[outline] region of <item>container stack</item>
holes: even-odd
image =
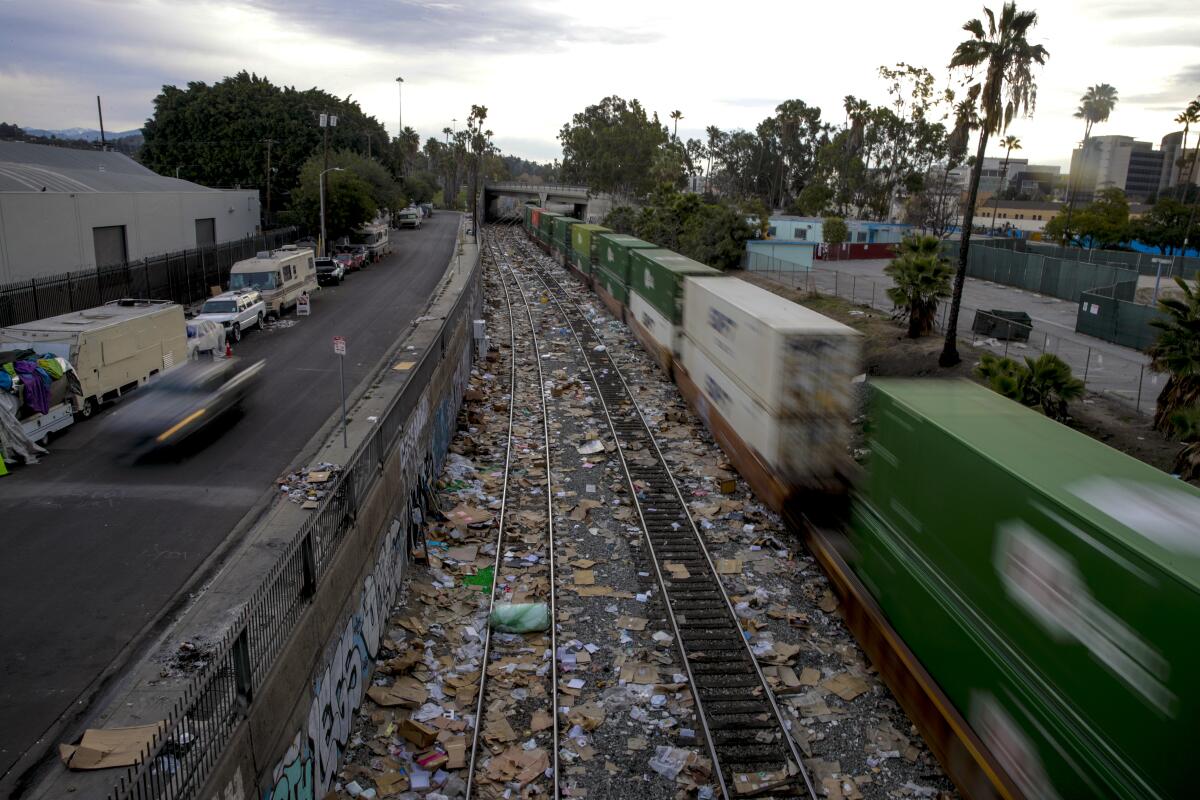
[[[595,252],[595,238],[596,234],[612,232],[608,228],[595,224],[579,224],[572,227],[570,261],[579,272],[586,276],[590,276],[593,271],[593,256]]]
[[[692,382],[740,439],[757,453],[779,480],[790,486],[818,485],[836,477],[844,463],[853,407],[852,380],[860,371],[860,336],[852,328],[734,277],[684,277],[683,336],[679,338],[680,359]]]
[[[554,220],[563,215],[544,210],[542,210],[538,218],[538,227],[537,232],[538,238],[544,247],[552,250],[554,224]]]
[[[673,361],[679,350],[677,340],[683,315],[683,281],[686,276],[721,277],[721,272],[670,250],[655,248],[630,250],[629,295],[628,305],[630,321],[635,333],[662,368],[669,372]]]
[[[555,219],[552,232],[551,251],[560,257],[564,266],[569,265],[570,261],[569,257],[572,239],[571,231],[574,226],[583,224],[581,220],[568,216],[560,216]]]
[[[882,380],[872,382],[869,480],[854,511],[855,570],[872,590],[891,623],[1027,797],[1165,798],[1191,796],[1195,789],[1190,749],[1200,722],[1200,695],[1193,684],[1200,660],[1200,490],[971,382]]]
[[[629,235],[613,233],[604,233],[593,236],[596,246],[596,253],[594,279],[598,292],[612,313],[620,319],[624,318],[623,310],[628,302],[628,291],[630,268],[630,254],[632,250],[655,248],[653,244]]]

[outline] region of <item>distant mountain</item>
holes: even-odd
[[[73,128],[53,130],[45,129],[23,128],[27,135],[47,138],[54,137],[61,139],[92,141],[99,141],[101,137],[100,131],[96,129],[74,127]],[[141,136],[141,128],[124,131],[105,131],[106,140],[111,141],[130,136]]]

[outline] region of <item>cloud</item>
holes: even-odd
[[[1173,25],[1169,27],[1134,33],[1117,33],[1109,39],[1113,45],[1127,47],[1150,47],[1154,48],[1171,46],[1184,47],[1200,47],[1200,27],[1184,25]]]
[[[1153,110],[1181,110],[1192,100],[1200,96],[1200,62],[1187,66],[1166,80],[1162,88],[1156,91],[1121,96],[1121,102],[1143,106]]]

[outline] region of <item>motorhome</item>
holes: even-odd
[[[97,307],[0,329],[0,352],[29,348],[40,354],[50,353],[70,362],[81,384],[82,396],[67,396],[75,413],[82,417],[91,416],[103,402],[113,400],[147,382],[151,377],[185,362],[189,355],[184,311],[180,305],[167,301],[135,299],[122,299]]]
[[[369,254],[369,260],[373,262],[378,261],[391,252],[390,242],[388,233],[389,225],[382,223],[373,223],[365,225],[359,230],[353,233],[350,239],[351,244],[365,245]]]
[[[313,292],[318,288],[314,253],[306,248],[259,252],[255,257],[235,263],[231,269],[229,290],[255,289],[260,292],[266,305],[266,312],[269,317],[277,318],[288,309],[295,307],[300,296],[305,292]]]

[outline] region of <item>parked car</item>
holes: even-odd
[[[357,257],[362,259],[364,265],[375,262],[374,253],[365,245],[360,244],[350,245],[351,249],[350,252]]]
[[[421,211],[416,208],[411,207],[402,210],[399,214],[398,228],[409,228],[418,229],[421,227],[422,215]]]
[[[226,332],[221,323],[210,319],[194,319],[188,321],[186,326],[188,353],[189,360],[193,360],[204,354],[210,354],[223,348],[226,338]]]
[[[209,299],[205,302],[195,320],[212,320],[223,326],[230,341],[239,343],[244,329],[255,325],[261,330],[266,314],[266,307],[260,292],[255,289],[229,291]]]
[[[317,280],[319,285],[340,285],[345,276],[345,267],[334,258],[317,258],[316,262]]]
[[[367,264],[365,248],[360,250],[354,245],[339,245],[336,249],[336,253],[349,255],[351,257],[354,269],[363,269]]]
[[[434,212],[434,208],[432,203],[422,203],[419,207],[424,217],[432,217]]]
[[[338,263],[342,265],[345,272],[348,273],[353,271],[357,271],[359,267],[356,263],[352,255],[348,253],[336,253],[333,257]]]

